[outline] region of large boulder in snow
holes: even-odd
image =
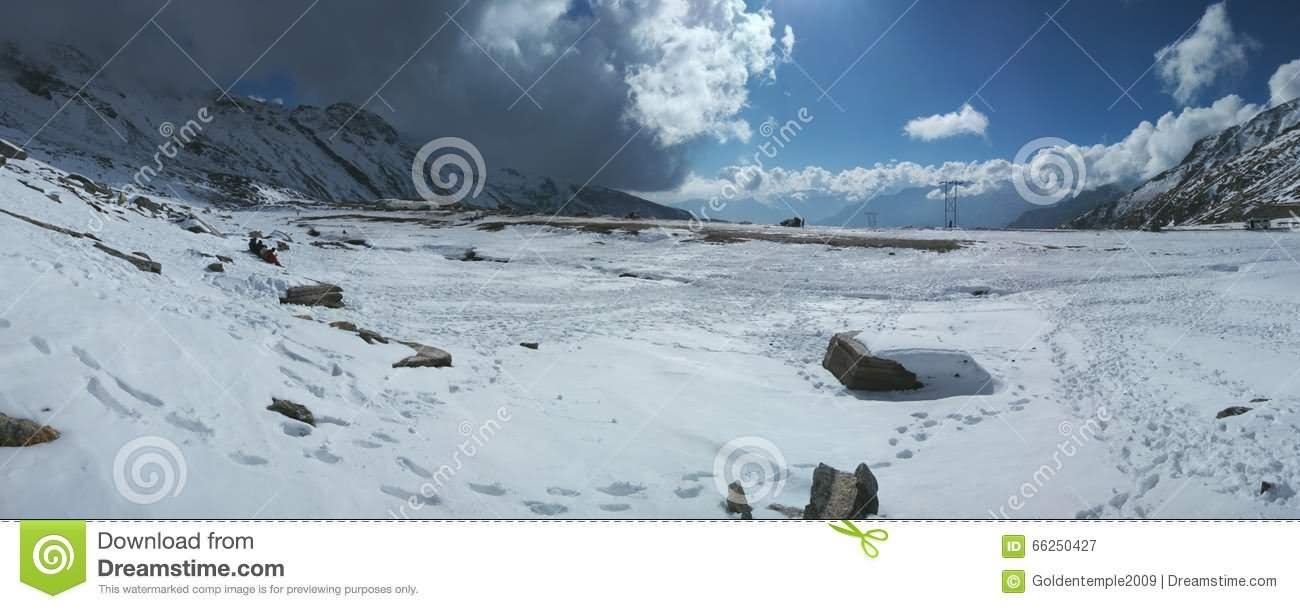
[[[833,336],[829,344],[822,363],[824,368],[829,371],[846,387],[854,390],[885,391],[918,389],[922,386],[915,374],[909,371],[896,361],[873,356],[864,344],[855,338],[859,332],[841,332]]]
[[[0,162],[7,159],[23,160],[27,158],[27,154],[23,149],[4,139],[0,139]]]
[[[859,464],[852,474],[840,471],[821,462],[814,471],[810,500],[804,511],[804,519],[818,519],[849,520],[861,518],[879,513],[879,483],[866,464]]]
[[[275,412],[287,417],[315,427],[315,422],[314,415],[306,406],[286,400],[273,398],[273,404],[267,407],[267,410]]]
[[[427,367],[450,367],[452,363],[452,356],[446,351],[418,343],[407,341],[398,341],[415,350],[417,354],[405,358],[393,364],[393,368],[406,367],[410,368]]]
[[[343,290],[339,286],[328,284],[320,284],[311,286],[301,286],[288,288],[285,296],[280,299],[281,304],[296,304],[310,306],[319,306],[331,308],[343,308],[342,294]]]
[[[15,448],[50,442],[60,437],[59,432],[52,428],[27,419],[15,418],[0,414],[0,447],[10,447]]]

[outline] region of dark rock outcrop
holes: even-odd
[[[910,390],[922,387],[915,374],[909,371],[896,361],[873,356],[864,344],[856,339],[857,332],[841,332],[832,337],[823,360],[823,367],[832,373],[846,388],[856,390],[879,391]]]
[[[1241,406],[1232,406],[1219,411],[1216,415],[1215,419],[1221,419],[1234,416],[1238,416],[1250,412],[1254,408]]]
[[[23,160],[27,158],[27,153],[19,147],[6,140],[0,139],[0,160],[5,159]]]
[[[743,486],[737,481],[729,484],[728,488],[728,492],[725,503],[725,509],[728,514],[738,514],[742,520],[747,520],[752,519],[752,508],[748,503]]]
[[[314,415],[306,406],[286,400],[273,398],[273,404],[267,407],[267,410],[278,413],[286,417],[305,423],[314,427],[315,423]]]
[[[878,482],[866,464],[859,464],[853,473],[842,472],[821,462],[814,471],[809,503],[804,510],[803,519],[822,519],[849,520],[858,519],[879,513]]]

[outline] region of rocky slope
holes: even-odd
[[[1300,129],[1300,100],[1293,100],[1263,112],[1250,121],[1200,140],[1179,165],[1156,176],[1127,195],[1076,218],[1070,225],[1079,228],[1138,228],[1153,225],[1207,224],[1240,221],[1261,208],[1300,200]]]
[[[1100,206],[1114,201],[1126,195],[1127,190],[1115,185],[1107,185],[1082,192],[1079,195],[1054,204],[1034,208],[1025,212],[1006,227],[1016,229],[1045,229],[1058,228],[1068,224],[1072,220]]]
[[[365,202],[383,199],[418,199],[410,169],[417,145],[407,141],[383,117],[348,103],[337,103],[323,108],[305,105],[293,107],[237,96],[221,99],[217,90],[168,97],[136,91],[136,87],[101,73],[82,88],[97,70],[90,60],[74,48],[60,47],[42,53],[38,61],[12,44],[0,47],[0,137],[24,146],[36,156],[113,186],[233,207],[253,206],[290,200],[313,202]],[[528,211],[622,215],[634,212],[646,218],[684,218],[687,214],[617,191],[590,184],[587,188],[505,169],[497,171],[490,168],[484,190],[467,205]]]

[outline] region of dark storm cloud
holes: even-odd
[[[676,5],[709,6],[718,31],[714,45],[743,65],[754,65],[752,48],[765,42],[753,34],[767,24],[736,0],[663,0],[645,3],[605,2],[462,0],[297,1],[130,1],[122,2],[76,1],[10,4],[0,29],[6,39],[24,45],[55,43],[75,45],[98,66],[140,32],[106,71],[104,78],[130,79],[135,90],[167,95],[213,88],[204,71],[224,89],[243,75],[243,83],[289,74],[298,102],[324,106],[341,100],[361,104],[391,121],[416,143],[435,136],[459,136],[476,143],[493,166],[511,166],[583,182],[610,160],[595,182],[623,188],[648,191],[670,188],[685,178],[685,148],[716,127],[677,120],[674,108],[648,107],[655,99],[648,94],[638,122],[628,118],[633,93],[626,77],[630,69],[640,69],[656,49],[648,47],[643,34],[677,26],[662,16]],[[661,136],[669,122],[682,122],[695,129],[668,142]],[[703,117],[708,122],[736,121],[725,115]],[[701,70],[725,71],[731,65],[705,66]],[[520,91],[541,80],[523,100]],[[625,149],[609,160],[631,138]]]

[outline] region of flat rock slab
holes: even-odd
[[[448,367],[452,366],[452,358],[451,354],[443,350],[418,343],[405,341],[400,341],[405,345],[415,350],[417,354],[405,358],[393,364],[393,368]]]
[[[905,368],[899,363],[893,360],[873,356],[866,346],[856,338],[858,332],[842,332],[834,335],[829,344],[822,363],[823,367],[832,373],[846,388],[854,390],[881,391],[914,390],[922,387],[915,374]]]
[[[320,306],[330,308],[343,308],[343,291],[341,287],[329,284],[320,284],[318,285],[291,287],[287,291],[285,296],[280,299],[281,304],[295,304],[309,306]]]

